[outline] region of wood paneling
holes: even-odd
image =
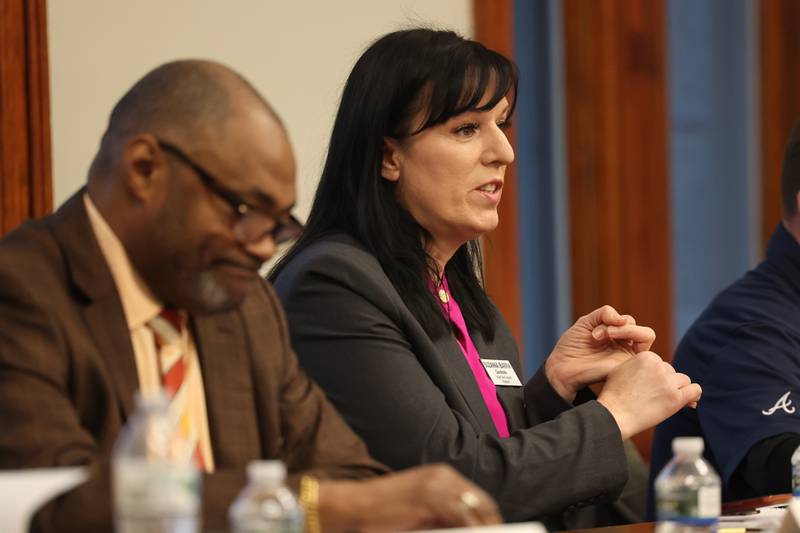
[[[576,317],[606,303],[634,316],[638,322],[654,328],[658,336],[654,349],[665,359],[671,360],[673,347],[669,185],[665,29],[665,6],[663,0],[564,0],[566,80],[567,152],[569,183],[573,307]],[[636,437],[637,447],[649,459],[652,432]]]
[[[515,170],[513,164],[506,172],[503,190],[503,199],[499,207],[500,222],[497,229],[485,238],[483,244],[487,291],[508,322],[522,352],[522,330],[518,246],[517,191]],[[474,0],[473,4],[474,12],[475,38],[486,46],[499,52],[509,58],[513,58],[513,0]],[[509,135],[514,146],[513,128]]]
[[[760,11],[761,115],[762,229],[762,250],[781,217],[780,198],[780,179],[784,147],[794,122],[800,119],[800,3],[795,0],[763,0],[758,3]]]
[[[0,0],[0,235],[5,234],[27,218],[43,216],[52,210],[51,155],[50,149],[49,80],[47,53],[46,0]]]

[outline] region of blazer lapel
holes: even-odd
[[[84,313],[86,321],[101,355],[106,361],[120,402],[124,421],[133,410],[133,400],[135,393],[139,386],[135,357],[130,340],[130,331],[128,327],[118,298],[107,297],[96,301],[86,307]]]
[[[505,412],[508,421],[509,431],[528,426],[527,419],[522,401],[521,387],[497,386],[496,389],[498,398]],[[509,360],[520,381],[524,383],[517,351],[505,353],[500,346],[505,345],[496,338],[494,343],[487,343],[481,334],[476,332],[472,335],[475,346],[482,359]],[[503,334],[498,327],[497,337]]]
[[[477,421],[481,430],[496,433],[494,423],[486,406],[472,370],[452,332],[451,334],[435,342],[437,351],[442,355],[443,360],[469,409]]]
[[[50,228],[61,248],[67,267],[68,273],[77,289],[85,296],[86,304],[83,310],[85,320],[101,357],[105,360],[120,403],[120,407],[125,418],[132,412],[134,393],[138,387],[138,374],[129,331],[120,299],[110,271],[94,235],[83,201],[84,188],[68,200],[55,214],[50,224]]]
[[[242,465],[254,458],[263,456],[256,417],[257,409],[255,402],[248,348],[245,341],[246,335],[236,312],[193,317],[194,332],[202,371],[211,438],[217,467],[228,467]]]

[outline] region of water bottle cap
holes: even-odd
[[[275,485],[279,485],[284,482],[286,475],[286,468],[283,462],[278,460],[265,460],[263,461],[252,461],[248,464],[247,469],[248,479],[254,483]]]
[[[673,454],[678,455],[700,456],[704,449],[704,441],[702,437],[675,437],[672,442],[672,448]]]

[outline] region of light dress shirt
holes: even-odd
[[[147,323],[159,314],[163,306],[153,294],[135,270],[121,242],[97,209],[88,194],[84,194],[83,199],[92,228],[102,253],[107,262],[118,291],[130,333],[136,363],[140,392],[146,395],[160,390],[162,385],[157,352],[153,332]],[[189,328],[185,328],[183,341],[185,348],[187,369],[185,386],[192,424],[198,433],[198,444],[203,460],[206,472],[213,472],[214,467],[202,375],[195,343]]]

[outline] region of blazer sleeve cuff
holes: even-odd
[[[597,480],[599,485],[607,487],[605,491],[592,497],[576,502],[568,507],[568,509],[575,509],[598,503],[606,503],[616,501],[622,493],[628,480],[628,466],[624,443],[618,426],[612,414],[603,405],[596,401],[589,401],[573,409],[570,415],[575,415],[595,420],[600,424],[592,446],[596,450],[598,459],[603,462],[605,468],[593,471],[594,475],[605,479]]]
[[[529,417],[530,423],[538,423],[553,419],[565,411],[574,406],[561,397],[552,386],[547,378],[544,365],[542,365],[531,379],[524,385],[523,397],[526,411]]]

